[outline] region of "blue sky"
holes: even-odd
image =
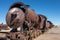
[[[5,25],[6,21],[6,15],[9,8],[14,2],[19,2],[19,1],[24,3],[30,5],[30,8],[36,10],[34,11],[38,14],[41,14],[45,15],[48,19],[48,20],[52,21],[55,25],[60,25],[60,0],[0,0],[0,23],[2,23],[2,21]]]

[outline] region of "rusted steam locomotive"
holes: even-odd
[[[6,16],[6,22],[9,27],[13,29],[8,33],[7,32],[7,36],[6,37],[11,40],[33,40],[33,38],[35,38],[41,34],[48,30],[48,29],[53,27],[53,22],[52,24],[49,20],[48,22],[46,16],[40,14],[36,14],[35,11],[29,8],[29,5],[27,5],[21,2],[17,2],[13,4],[9,9]],[[17,30],[17,28],[20,28],[20,30]]]

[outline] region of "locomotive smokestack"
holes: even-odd
[[[29,6],[31,5],[26,5],[27,8],[31,7]]]

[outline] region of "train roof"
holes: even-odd
[[[13,3],[9,9],[10,10],[12,8],[16,7],[20,8],[20,6],[26,5],[22,2],[16,2],[14,3]]]
[[[44,15],[40,14],[37,15],[42,16],[47,19],[48,18]]]

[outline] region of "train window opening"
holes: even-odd
[[[13,21],[17,16],[17,14],[11,14],[11,21]]]

